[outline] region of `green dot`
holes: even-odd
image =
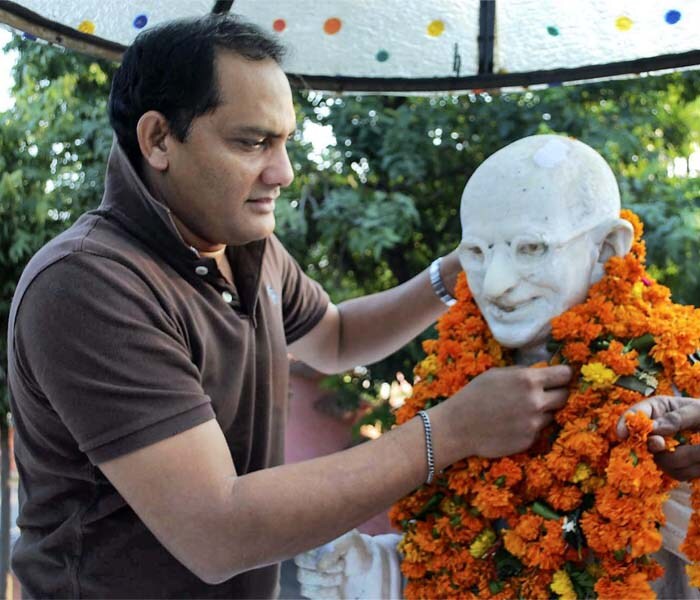
[[[552,36],[558,36],[560,32],[559,31],[557,27],[553,26],[548,26],[547,28],[547,32]]]
[[[385,50],[381,50],[377,52],[376,56],[376,60],[380,62],[384,62],[388,60],[389,56],[389,52]]]

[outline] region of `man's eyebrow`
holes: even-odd
[[[234,129],[234,133],[250,135],[258,137],[273,138],[285,138],[294,136],[297,131],[297,128],[286,134],[260,127],[254,126],[242,126]]]

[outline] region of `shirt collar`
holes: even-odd
[[[200,277],[194,272],[198,265],[210,265],[213,259],[201,257],[197,250],[186,244],[175,224],[170,209],[153,197],[115,138],[108,161],[104,195],[98,211],[115,220],[132,235],[151,248],[188,280]],[[262,263],[266,242],[265,238],[241,246],[227,247],[227,253],[243,308],[251,316],[255,315]]]

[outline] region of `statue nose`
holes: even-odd
[[[514,289],[518,281],[518,275],[505,247],[496,247],[490,260],[486,268],[483,285],[483,293],[491,300],[495,300],[503,296]]]

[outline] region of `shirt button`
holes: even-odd
[[[232,294],[228,291],[223,291],[222,293],[222,297],[225,302],[229,304],[232,302],[233,298]]]
[[[209,271],[207,267],[205,266],[200,265],[195,268],[195,273],[198,275],[202,276],[206,276],[207,275]]]

